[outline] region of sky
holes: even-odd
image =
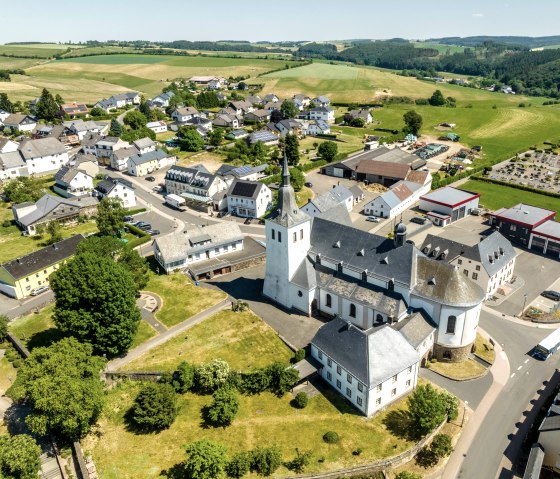
[[[58,42],[96,40],[132,40],[137,39],[157,41],[186,40],[242,40],[257,41],[310,40],[319,41],[367,38],[378,39],[396,38],[423,39],[451,36],[495,35],[545,36],[560,34],[558,23],[560,0],[469,0],[465,1],[425,0],[381,1],[377,0],[285,0],[278,2],[250,0],[167,0],[161,3],[150,0],[97,0],[84,4],[62,0],[49,0],[47,9],[43,0],[27,0],[23,2],[5,2],[0,11],[0,43],[24,41]]]

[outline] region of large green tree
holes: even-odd
[[[130,127],[131,129],[136,130],[140,129],[146,126],[147,122],[147,119],[145,115],[139,111],[131,110],[124,116],[123,120],[124,124]]]
[[[41,464],[40,458],[41,450],[34,439],[30,436],[25,434],[20,434],[12,436],[7,435],[0,435],[0,477],[4,479],[37,479]]]
[[[194,127],[183,126],[179,130],[178,137],[179,135],[181,149],[184,151],[196,152],[202,150],[204,146],[204,141],[200,135]]]
[[[304,185],[305,181],[305,177],[303,173],[300,169],[296,168],[290,168],[290,182],[292,186],[296,192],[300,191]]]
[[[418,386],[414,392],[408,397],[408,404],[409,414],[412,420],[413,426],[416,431],[419,435],[427,434],[432,431],[447,418],[447,404],[443,395],[440,393],[429,384]]]
[[[418,135],[423,123],[423,117],[414,110],[410,110],[403,115],[403,119],[405,123],[405,128],[403,129],[404,133],[410,133],[414,135]]]
[[[116,118],[112,118],[110,124],[110,128],[108,134],[111,136],[116,137],[120,137],[122,133],[122,127],[121,125]]]
[[[1,343],[7,339],[8,335],[8,327],[9,319],[6,315],[2,314],[0,316],[0,343]]]
[[[325,141],[320,144],[318,148],[318,152],[322,159],[330,163],[330,162],[334,161],[338,153],[338,146],[336,142],[330,141]]]
[[[209,133],[209,144],[216,147],[220,145],[223,139],[223,134],[221,129],[216,129]]]
[[[48,121],[52,121],[57,118],[58,114],[60,110],[59,106],[50,92],[45,88],[44,88],[40,97],[36,105],[36,115],[41,119]]]
[[[281,114],[282,112],[282,117],[285,119],[295,118],[299,111],[296,105],[290,100],[285,99],[282,103],[280,109]]]
[[[11,101],[9,99],[7,94],[5,93],[0,93],[0,110],[3,110],[7,112],[12,113],[13,111],[13,105]]]
[[[100,379],[100,372],[106,363],[104,359],[94,355],[92,346],[86,343],[82,343],[73,338],[66,338],[47,347],[36,347],[19,370],[15,383],[8,392],[15,401],[25,401],[32,407],[32,412],[28,415],[26,422],[32,432],[43,436],[50,430],[71,439],[77,439],[87,434],[92,424],[94,424],[102,410],[104,399],[104,386]]]
[[[149,122],[153,120],[153,114],[151,109],[149,105],[144,101],[140,103],[139,108],[139,112],[144,115],[148,123]]]
[[[92,344],[96,352],[112,357],[126,352],[132,343],[141,317],[136,304],[136,295],[137,289],[133,279],[125,267],[106,257],[98,257],[92,254],[86,253],[77,255],[72,259],[61,266],[51,277],[50,283],[56,298],[53,318],[55,323],[60,330],[76,337],[81,340]]]
[[[215,479],[220,477],[227,465],[226,447],[207,440],[200,440],[188,445],[186,449],[187,457],[185,464],[185,468],[186,478],[191,479]]]
[[[277,447],[273,446],[274,447],[264,448],[258,447],[251,452],[251,465],[250,470],[262,476],[269,476],[277,470],[282,463],[282,457],[280,451]]]
[[[101,200],[98,206],[98,210],[96,222],[98,230],[102,235],[115,236],[119,236],[124,228],[124,216],[126,215],[126,211],[120,198],[113,197],[113,198],[106,197]]]
[[[205,364],[201,364],[197,366],[194,372],[194,381],[196,389],[200,392],[204,394],[212,393],[226,384],[230,376],[231,369],[229,365],[226,361],[219,359],[215,359],[210,362]]]
[[[300,160],[299,145],[299,140],[295,134],[288,134],[284,140],[284,151],[287,157],[288,164],[292,166],[297,166]]]
[[[9,201],[17,204],[25,202],[35,202],[43,196],[46,192],[44,185],[40,179],[33,176],[29,177],[18,177],[3,184],[3,192]]]
[[[443,106],[447,103],[446,102],[445,98],[442,93],[439,89],[435,90],[431,97],[430,97],[428,101],[429,101],[430,105],[435,106]]]
[[[162,383],[147,383],[142,387],[135,400],[131,410],[131,418],[134,423],[140,430],[146,431],[156,431],[169,428],[175,419],[178,413],[176,392],[170,384]]]
[[[213,393],[213,401],[206,411],[206,418],[212,425],[219,426],[229,426],[233,421],[239,408],[239,400],[235,389],[226,387],[222,387]]]

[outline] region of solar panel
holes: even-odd
[[[247,197],[251,198],[258,186],[258,183],[241,182],[237,182],[234,187],[232,191],[232,195],[237,196]]]

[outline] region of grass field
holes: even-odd
[[[475,342],[476,349],[475,354],[488,362],[488,363],[493,364],[495,357],[495,351],[493,346],[485,339],[478,333],[477,334]]]
[[[460,363],[452,363],[438,362],[430,363],[430,369],[452,379],[459,380],[463,380],[478,377],[485,373],[486,368],[474,360],[472,359],[468,359]]]
[[[48,58],[65,50],[70,47],[74,48],[79,46],[59,44],[23,44],[19,45],[0,45],[0,55],[14,55],[31,57],[32,56],[36,56],[44,58]]]
[[[17,374],[17,371],[8,360],[7,358],[3,357],[0,360],[0,396],[4,395],[6,391],[11,385],[15,379]]]
[[[481,194],[480,203],[491,210],[496,210],[503,207],[511,207],[519,203],[523,203],[551,210],[560,213],[560,199],[547,196],[506,186],[499,185],[475,180],[471,180],[461,185],[461,188]]]
[[[452,54],[456,53],[460,53],[464,51],[466,47],[455,45],[450,45],[437,43],[425,42],[412,42],[416,48],[429,48],[436,49],[440,54],[444,54],[448,53]]]

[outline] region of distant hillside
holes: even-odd
[[[504,44],[523,46],[527,48],[537,48],[560,44],[560,35],[555,36],[534,37],[518,36],[482,36],[460,37],[449,37],[429,39],[428,42],[471,47],[477,46],[485,42],[492,42]]]

